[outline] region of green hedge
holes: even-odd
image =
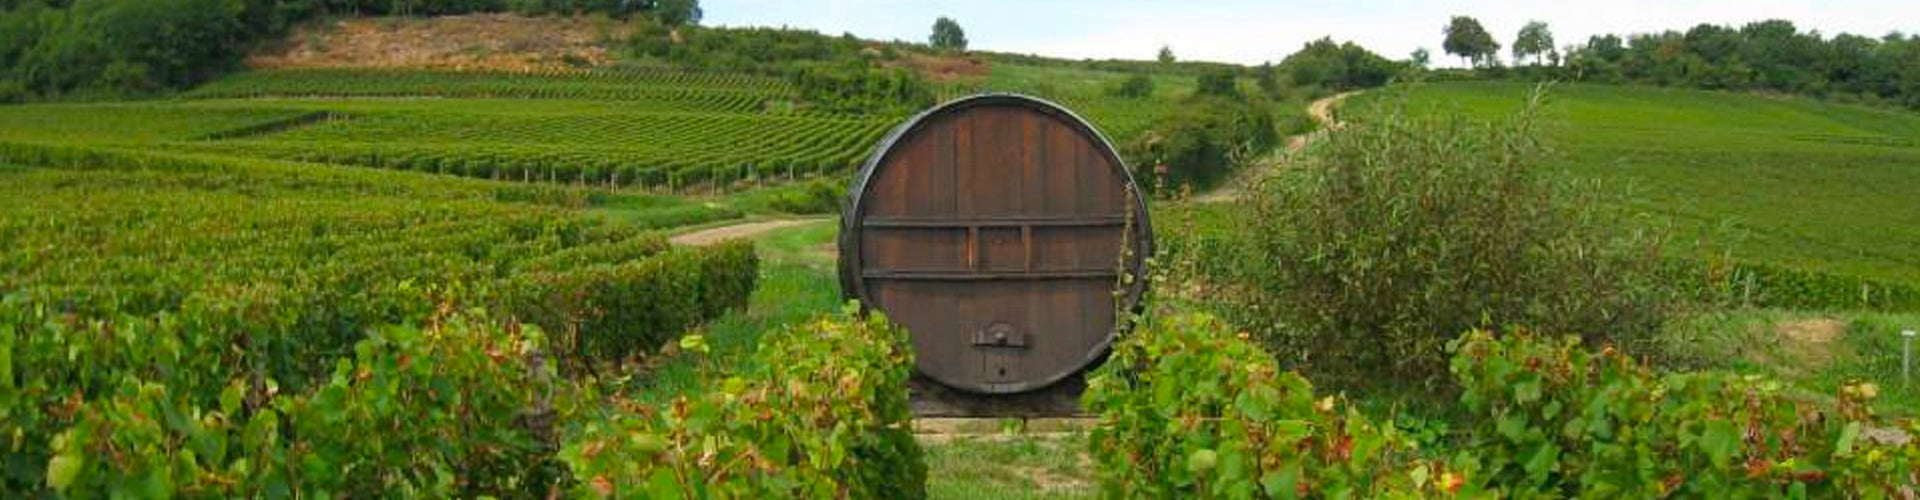
[[[1902,283],[1795,268],[1769,263],[1713,261],[1676,261],[1670,265],[1675,280],[1694,296],[1706,301],[1732,305],[1812,310],[1868,310],[1898,312],[1920,311],[1920,283]]]
[[[1296,373],[1280,371],[1275,359],[1243,336],[1236,337],[1218,320],[1198,314],[1149,321],[1115,346],[1112,359],[1093,375],[1084,402],[1088,410],[1100,415],[1088,442],[1105,495],[1112,498],[1411,498],[1440,495],[1462,487],[1462,475],[1437,462],[1419,459],[1413,441],[1390,426],[1376,425],[1334,396],[1317,397],[1310,383]]]
[[[516,265],[516,270],[521,273],[559,272],[597,264],[622,264],[647,258],[667,251],[672,248],[667,238],[656,234],[644,234],[624,239],[579,245],[526,260]]]
[[[286,392],[257,366],[248,351],[259,332],[219,327],[188,314],[82,322],[10,299],[0,311],[0,413],[7,425],[5,496],[30,498],[53,493],[70,498],[356,497],[538,496],[554,488],[565,472],[552,458],[551,419],[541,420],[551,372],[537,357],[538,331],[499,326],[480,315],[437,318],[426,327],[382,327],[357,344],[351,357],[337,360],[327,381],[306,392]]]
[[[601,413],[568,437],[560,455],[578,479],[573,495],[592,498],[818,498],[924,499],[927,470],[911,433],[906,384],[914,361],[905,332],[876,313],[862,319],[818,318],[767,336],[749,373],[720,380],[702,396],[678,399],[665,409],[644,408],[620,397],[582,402],[584,411]],[[703,351],[703,343],[691,337],[682,343],[692,351]]]
[[[1792,398],[1780,384],[1760,377],[1715,373],[1659,374],[1610,348],[1593,354],[1572,338],[1554,342],[1518,332],[1501,338],[1479,331],[1453,341],[1451,366],[1469,421],[1455,438],[1426,450],[1393,428],[1374,425],[1333,397],[1317,398],[1304,378],[1277,370],[1273,357],[1204,315],[1152,320],[1116,346],[1113,360],[1091,379],[1086,403],[1101,419],[1090,436],[1090,453],[1099,463],[1103,490],[1113,498],[1427,498],[1443,496],[1541,498],[1906,498],[1920,482],[1920,441],[1894,445],[1867,437],[1872,429],[1901,428],[1910,435],[1920,434],[1920,423],[1876,421],[1867,404],[1879,390],[1870,384],[1848,385],[1835,400]]]
[[[688,328],[725,311],[745,306],[757,279],[758,261],[750,242],[736,241],[708,247],[677,249],[636,260],[549,272],[539,268],[514,278],[509,290],[509,308],[523,319],[555,333],[558,352],[582,362],[619,360],[653,351]]]
[[[1593,354],[1573,339],[1554,341],[1519,333],[1498,337],[1479,331],[1455,341],[1452,371],[1463,390],[1460,403],[1477,418],[1469,428],[1465,450],[1481,473],[1473,482],[1504,490],[1514,498],[1609,497],[1636,498],[1909,498],[1920,479],[1920,444],[1890,445],[1868,439],[1864,430],[1895,425],[1873,419],[1867,403],[1878,390],[1870,384],[1848,385],[1834,401],[1814,401],[1790,396],[1780,383],[1760,377],[1711,372],[1659,374],[1611,348]],[[1905,422],[1908,434],[1920,432],[1920,426]]]
[[[585,333],[597,345],[652,347],[693,325],[744,303],[756,280],[756,258],[745,243],[679,252],[629,226],[584,216],[541,193],[580,194],[557,188],[526,189],[476,181],[275,163],[81,149],[14,149],[0,144],[0,153],[60,151],[70,168],[37,168],[11,173],[0,192],[0,318],[0,498],[39,498],[64,489],[70,497],[133,496],[235,497],[338,492],[357,497],[542,496],[564,477],[550,457],[558,445],[541,399],[528,399],[545,375],[581,355],[520,332],[513,318],[535,318],[541,310],[517,310],[520,287],[551,275],[559,288],[534,290],[575,301],[563,317],[595,320],[557,325],[570,341]],[[457,321],[456,310],[492,308],[500,321]]]
[[[445,178],[379,170],[319,168],[316,164],[291,161],[238,158],[202,154],[160,153],[103,147],[0,141],[0,163],[70,170],[109,170],[147,174],[192,174],[202,176],[164,179],[169,182],[213,189],[234,187],[243,184],[263,184],[275,188],[349,192],[366,195],[408,196],[438,200],[453,199],[521,203],[573,208],[588,207],[601,192],[550,185],[524,184],[511,185],[450,177]]]

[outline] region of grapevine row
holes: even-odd
[[[542,369],[576,373],[652,350],[694,324],[744,304],[758,271],[751,245],[735,243],[700,249],[673,249],[658,235],[577,211],[594,197],[578,190],[293,163],[0,142],[0,247],[0,382],[0,409],[10,466],[0,471],[0,497],[108,495],[211,497],[389,491],[384,467],[406,467],[394,456],[445,461],[465,479],[452,492],[497,487],[482,483],[508,473],[480,466],[504,446],[529,404],[503,404],[503,376],[531,384]],[[438,325],[465,321],[450,315],[473,308],[493,309],[499,319],[443,332]],[[414,391],[376,404],[390,383],[413,384]],[[554,332],[550,338],[522,336],[521,322]],[[409,436],[390,429],[399,422],[424,426]],[[468,424],[485,426],[484,436],[460,433]],[[424,341],[419,330],[393,325],[431,325]],[[238,490],[226,477],[255,481]]]
[[[497,179],[557,181],[588,184],[677,188],[697,183],[720,185],[756,178],[808,176],[845,170],[858,163],[890,124],[884,120],[783,117],[690,113],[639,113],[534,117],[378,114],[361,116],[244,140],[180,143],[174,147],[196,151],[419,171]]]
[[[490,71],[441,71],[366,69],[302,69],[244,73],[210,83],[181,96],[187,99],[216,99],[282,97],[412,97],[515,98],[644,101],[655,107],[684,111],[766,112],[770,104],[796,100],[789,85],[778,79],[735,73],[703,73],[645,69],[518,72]]]

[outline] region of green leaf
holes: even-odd
[[[1309,436],[1311,432],[1310,424],[1300,420],[1281,420],[1270,423],[1272,439],[1276,442],[1285,443],[1292,443]]]
[[[1201,449],[1190,454],[1187,461],[1187,466],[1190,471],[1197,473],[1213,469],[1217,463],[1218,457],[1215,451],[1208,449]]]
[[[679,346],[683,351],[694,352],[705,354],[710,353],[710,348],[704,336],[695,334],[696,335],[687,335],[679,339]]]
[[[243,395],[242,382],[237,380],[228,385],[221,393],[219,397],[220,408],[222,412],[230,417],[237,414],[243,402]]]
[[[671,470],[664,468],[654,469],[654,471],[649,479],[647,495],[641,495],[648,498],[685,498],[686,496],[681,486],[673,476]]]
[[[1529,475],[1536,479],[1543,479],[1550,473],[1554,471],[1558,456],[1558,447],[1548,443],[1542,443],[1535,448],[1528,458],[1524,466]]]
[[[14,381],[12,355],[11,335],[0,336],[0,383],[0,387],[12,388]],[[12,324],[0,324],[0,331],[15,331]]]
[[[1861,425],[1857,422],[1850,422],[1842,431],[1837,441],[1833,455],[1839,457],[1844,457],[1851,456],[1854,448],[1854,444],[1858,437]]]
[[[1497,420],[1496,429],[1499,434],[1510,441],[1517,442],[1523,441],[1526,435],[1527,424],[1524,416],[1517,414],[1509,414]]]
[[[1542,384],[1537,380],[1531,380],[1518,383],[1514,386],[1515,401],[1520,404],[1527,404],[1539,400],[1541,396]]]
[[[156,499],[171,499],[175,490],[171,480],[171,468],[163,464],[159,464],[150,469],[146,475],[142,485],[144,489],[142,493],[145,498]]]
[[[636,433],[629,436],[630,444],[636,452],[648,455],[658,454],[666,449],[667,443],[661,438],[649,433]]]
[[[84,458],[78,454],[70,451],[58,455],[51,459],[47,467],[47,481],[49,486],[57,491],[64,490],[72,485],[84,465]]]
[[[1738,434],[1729,420],[1708,420],[1705,425],[1701,438],[1701,446],[1716,467],[1724,468],[1730,465],[1731,459],[1739,450]]]
[[[1297,498],[1298,492],[1297,486],[1300,472],[1296,467],[1284,465],[1277,470],[1265,474],[1261,480],[1262,486],[1269,497],[1287,499]]]

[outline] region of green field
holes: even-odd
[[[1674,219],[1680,241],[1702,241],[1701,252],[1730,251],[1735,260],[1768,262],[1834,274],[1910,283],[1920,282],[1920,164],[1920,114],[1806,99],[1656,88],[1589,85],[1557,85],[1550,89],[1542,127],[1561,155],[1558,163],[1575,175],[1600,179],[1629,190],[1644,210]],[[1363,120],[1381,106],[1403,105],[1416,112],[1456,112],[1487,120],[1509,117],[1521,108],[1533,86],[1519,83],[1460,82],[1417,85],[1404,92],[1392,90],[1366,94],[1343,110],[1343,116]]]

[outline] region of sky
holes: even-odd
[[[1138,0],[976,0],[966,1],[886,0],[702,0],[705,26],[782,26],[811,29],[834,35],[847,32],[869,39],[924,41],[936,16],[951,16],[963,26],[972,49],[1037,54],[1057,57],[1151,59],[1162,45],[1170,46],[1178,58],[1251,64],[1278,61],[1309,41],[1325,36],[1358,43],[1392,59],[1404,59],[1417,48],[1428,48],[1436,65],[1460,65],[1460,61],[1440,51],[1441,29],[1454,14],[1477,17],[1502,45],[1503,61],[1514,35],[1529,19],[1547,22],[1559,46],[1583,42],[1592,34],[1682,30],[1703,22],[1734,25],[1778,17],[1829,35],[1845,32],[1878,37],[1891,32],[1920,33],[1920,0],[1743,0],[1697,1],[1614,0],[1603,2],[1570,1],[1310,0],[1278,1],[1228,0],[1150,1]]]

